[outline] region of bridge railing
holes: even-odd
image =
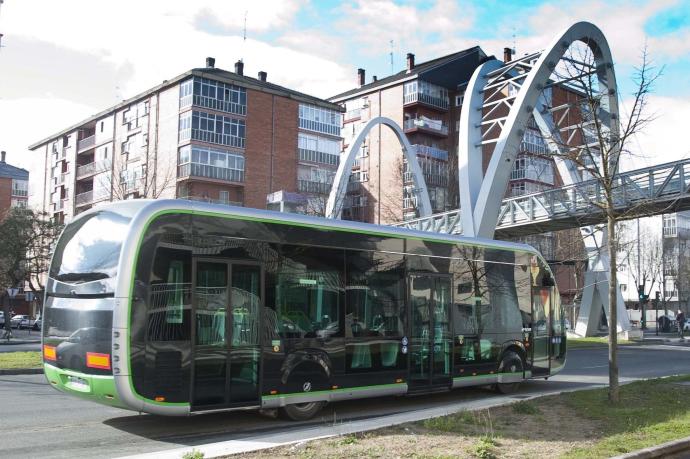
[[[571,221],[570,227],[578,227],[578,220],[587,219],[589,225],[594,220],[604,221],[605,217],[602,207],[605,203],[605,193],[599,180],[593,179],[554,189],[505,199],[502,204],[497,224],[497,230],[513,228],[541,223],[534,231],[535,233],[564,228],[562,221],[566,220]],[[690,200],[689,188],[690,182],[690,160],[682,160],[621,173],[616,176],[613,185],[613,197],[614,207],[619,215],[633,217],[674,211],[673,203],[680,199]],[[462,234],[459,209],[408,221],[395,225],[412,229],[445,233]]]

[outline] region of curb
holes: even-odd
[[[10,346],[14,345],[31,344],[40,344],[42,340],[22,340],[18,341],[14,341],[6,342],[7,341],[0,342],[0,346],[6,345]]]
[[[43,368],[29,368],[27,369],[0,369],[0,376],[11,375],[22,375],[43,374]]]
[[[686,437],[681,439],[672,441],[659,445],[646,448],[612,458],[613,459],[643,459],[663,457],[667,455],[686,451],[690,449],[690,437]]]

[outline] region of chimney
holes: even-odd
[[[235,64],[235,73],[238,75],[243,75],[243,71],[244,63],[241,61],[243,60],[238,60]]]
[[[215,64],[215,58],[211,57],[207,57],[206,60],[206,68],[214,68]]]
[[[512,59],[512,52],[511,48],[507,47],[505,47],[504,50],[504,63],[507,63],[511,61]]]
[[[5,151],[1,151],[0,154],[0,163],[5,163],[6,152]]]
[[[357,83],[360,87],[364,85],[365,83],[365,69],[359,68],[357,72]]]
[[[409,72],[414,69],[415,63],[415,55],[412,53],[407,53],[406,61],[407,63],[407,71]]]
[[[375,74],[372,78],[372,82],[377,82],[377,77]]]
[[[267,72],[263,71],[259,71],[258,74],[258,79],[263,82],[266,82],[267,78]]]

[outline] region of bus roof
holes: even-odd
[[[74,221],[93,212],[110,209],[116,212],[123,211],[138,218],[142,218],[147,221],[156,214],[178,211],[202,215],[214,214],[220,216],[236,216],[243,219],[273,222],[279,224],[291,224],[301,226],[399,238],[409,238],[433,242],[450,243],[458,243],[483,247],[527,252],[538,256],[543,259],[540,253],[530,245],[484,238],[469,237],[430,232],[383,225],[336,219],[250,208],[177,199],[136,199],[101,204],[77,216]]]

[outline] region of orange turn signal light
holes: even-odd
[[[161,396],[157,396],[153,399],[157,402],[163,402],[165,401],[165,397]]]
[[[43,347],[43,351],[44,359],[48,360],[55,361],[57,360],[56,351],[56,347],[54,346],[44,345]]]
[[[92,368],[109,370],[111,368],[110,363],[110,356],[111,355],[107,354],[88,352],[86,354],[86,366]]]

